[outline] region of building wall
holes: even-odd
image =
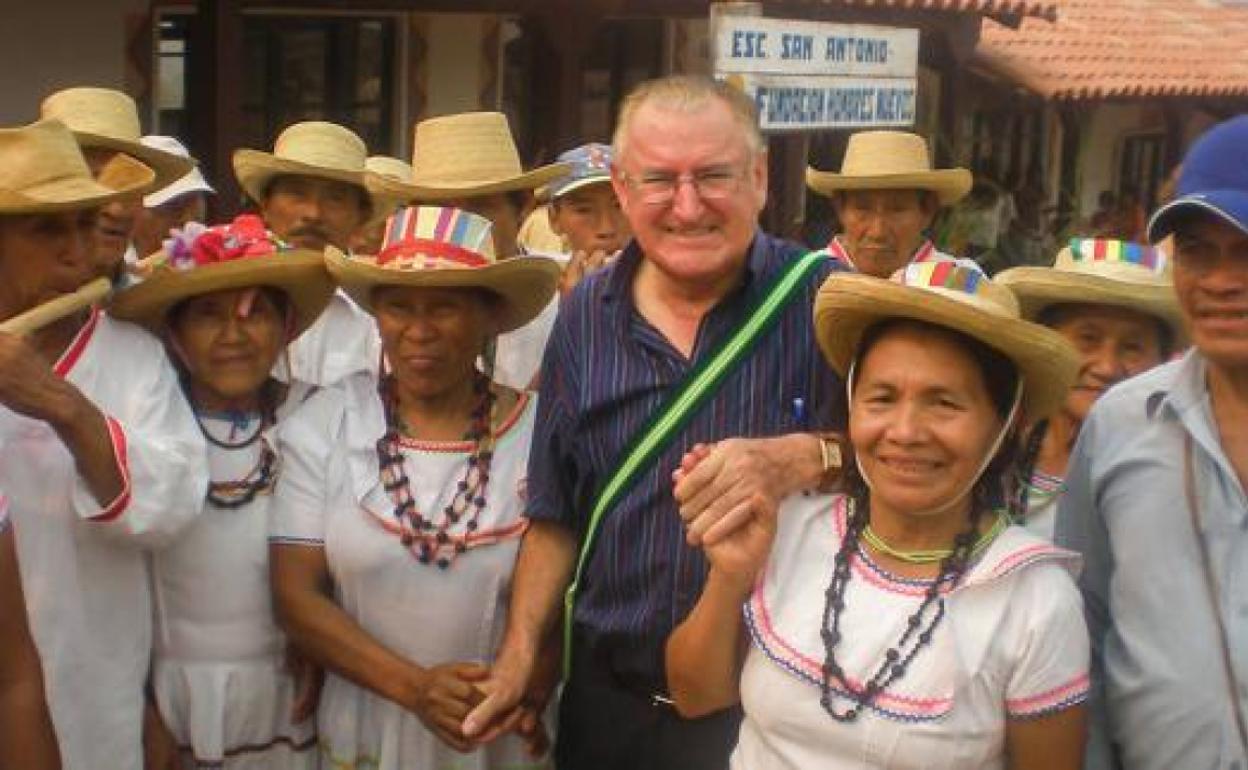
[[[29,122],[37,117],[39,103],[48,93],[72,85],[93,85],[125,89],[134,82],[133,68],[126,61],[127,28],[135,28],[146,13],[147,0],[58,0],[54,2],[25,2],[6,0],[0,30],[0,49],[3,53],[0,68],[0,125],[13,125]]]

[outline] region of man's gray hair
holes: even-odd
[[[713,100],[720,100],[726,105],[744,133],[748,148],[753,154],[765,150],[766,143],[759,128],[758,112],[754,101],[739,88],[727,82],[700,75],[674,75],[643,82],[634,88],[622,101],[613,139],[613,147],[616,158],[624,156],[628,132],[636,112],[644,105],[652,104],[668,110],[690,113],[701,111]]]

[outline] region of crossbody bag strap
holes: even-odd
[[[571,670],[573,612],[582,574],[595,545],[598,531],[605,515],[657,459],[736,365],[746,358],[758,340],[772,327],[782,311],[796,295],[814,269],[828,257],[825,252],[813,251],[792,262],[777,278],[743,324],[708,358],[706,363],[688,375],[673,395],[665,402],[645,428],[634,436],[621,461],[596,496],[576,563],[574,576],[565,593],[563,631],[564,652],[563,660],[565,678]]]
[[[1200,517],[1194,476],[1193,453],[1193,443],[1190,434],[1185,433],[1184,462],[1184,491],[1193,533],[1200,556],[1207,597],[1216,627],[1219,646],[1230,703],[1244,756],[1248,758],[1248,729],[1236,686],[1237,678],[1230,650],[1229,641],[1220,606],[1218,586],[1207,544],[1201,532]]]

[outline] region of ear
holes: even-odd
[[[750,171],[750,177],[758,198],[759,211],[766,205],[769,189],[769,153],[765,148],[755,153]]]
[[[612,161],[610,170],[612,187],[622,211],[628,216],[630,212],[631,200],[627,181],[624,172],[616,161]]]

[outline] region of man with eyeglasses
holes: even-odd
[[[842,230],[827,246],[828,253],[846,268],[884,279],[911,262],[951,260],[978,269],[972,260],[958,260],[937,250],[926,235],[940,209],[955,203],[971,191],[972,175],[965,169],[932,169],[926,141],[916,134],[897,131],[864,131],[851,135],[839,174],[807,168],[806,183],[816,193],[830,197]]]
[[[760,231],[756,222],[767,195],[767,158],[752,101],[733,87],[700,77],[678,76],[644,83],[623,102],[614,141],[612,181],[635,238],[611,265],[585,279],[565,300],[543,358],[543,388],[527,479],[531,525],[521,545],[505,639],[489,679],[479,685],[488,697],[464,721],[464,733],[482,742],[524,720],[516,706],[539,707],[551,680],[547,655],[558,646],[555,627],[598,493],[636,440],[674,394],[753,313],[773,281],[803,252]],[[735,741],[740,717],[738,708],[694,720],[681,718],[666,695],[665,641],[701,593],[708,567],[699,544],[738,524],[753,506],[771,506],[788,493],[818,487],[839,474],[839,442],[803,431],[830,426],[836,378],[815,353],[811,316],[814,291],[836,264],[825,259],[798,284],[799,289],[758,342],[603,516],[579,580],[571,638],[571,675],[565,683],[556,746],[557,766],[603,770],[723,768]]]

